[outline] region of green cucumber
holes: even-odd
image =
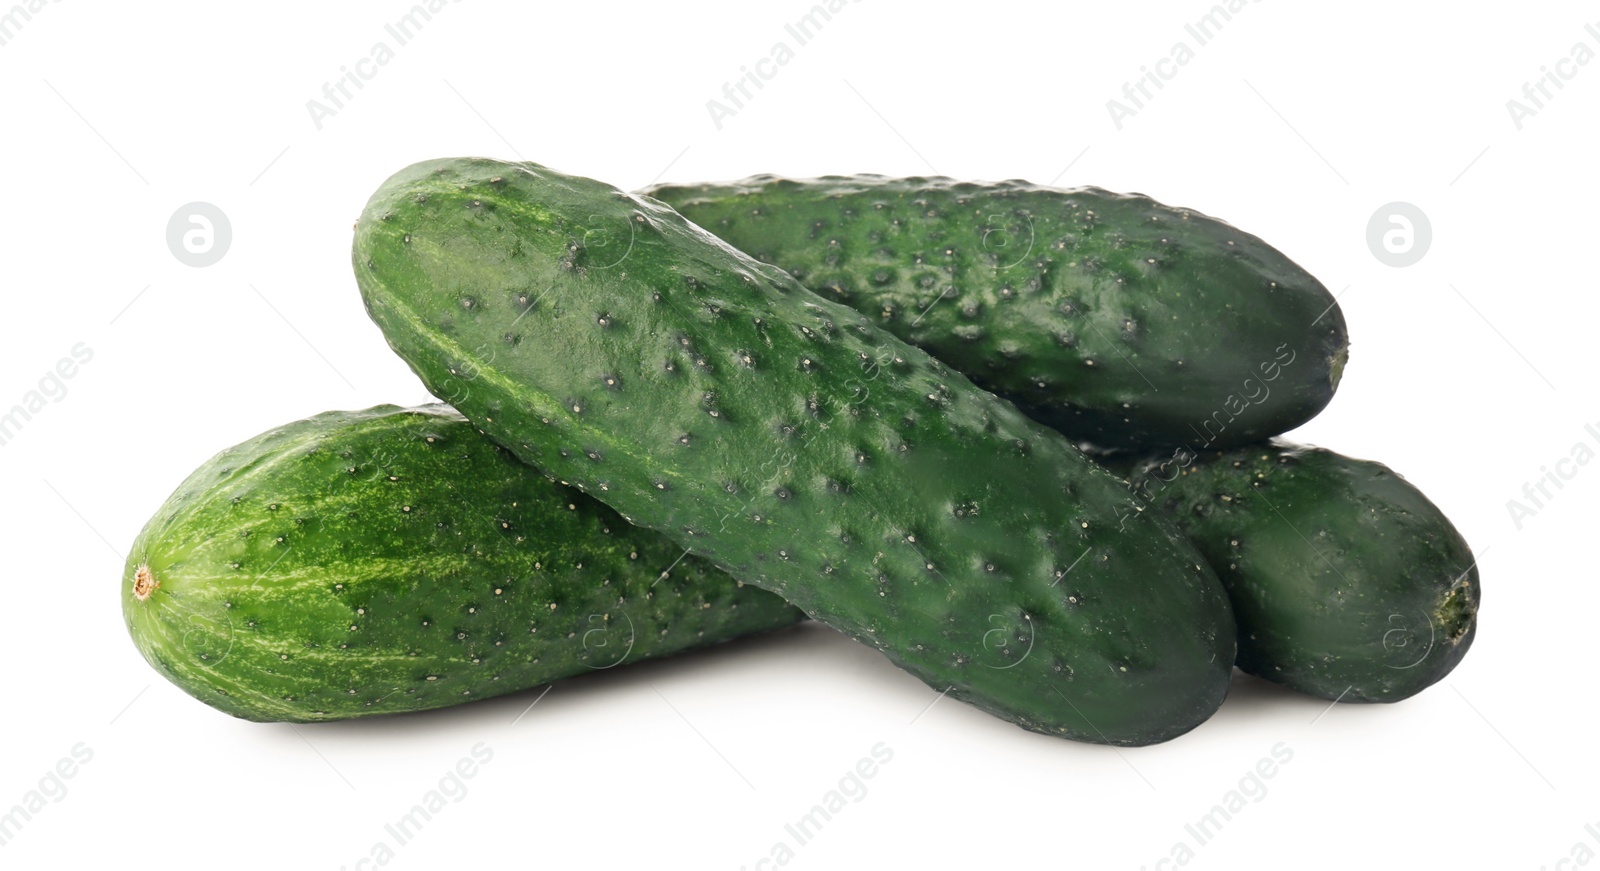
[[[1228,588],[1238,621],[1238,665],[1242,670],[1320,697],[1345,701],[1392,702],[1412,696],[1449,674],[1474,640],[1480,591],[1477,563],[1465,541],[1440,510],[1414,486],[1382,464],[1281,440],[1224,452],[1187,453],[1135,464],[1130,479],[1139,496],[1175,520],[1204,554]]]
[[[419,163],[392,176],[372,197],[357,223],[352,261],[368,312],[427,387],[529,463],[617,507],[629,521],[662,532],[746,582],[777,592],[811,616],[877,649],[931,686],[1031,730],[1094,742],[1135,745],[1168,740],[1205,720],[1225,697],[1234,656],[1233,617],[1216,576],[1169,522],[1157,518],[1119,530],[1116,516],[1134,503],[1123,482],[1095,465],[1065,439],[845,306],[810,293],[785,272],[747,257],[658,202],[534,164],[463,158]]]
[[[1169,207],[1142,195],[1113,193],[1096,188],[1059,189],[1015,181],[987,183],[864,175],[797,180],[760,176],[733,183],[653,186],[645,191],[743,251],[787,270],[811,290],[860,310],[897,337],[924,349],[986,389],[1012,400],[1030,416],[1100,451],[1183,444],[1199,449],[1236,446],[1290,430],[1316,415],[1333,397],[1346,357],[1346,326],[1333,296],[1311,275],[1260,239],[1191,209]]]
[[[529,470],[448,407],[379,407],[357,412],[329,412],[273,430],[219,454],[193,473],[164,504],[133,543],[122,587],[123,613],[134,642],[149,663],[184,691],[225,712],[248,720],[308,722],[428,709],[514,692],[570,676],[782,627],[804,616],[775,596],[737,582],[653,533],[631,527],[604,505]]]

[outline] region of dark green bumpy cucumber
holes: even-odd
[[[1169,522],[1157,518],[1119,530],[1116,516],[1133,502],[1125,486],[1056,434],[847,307],[812,294],[786,273],[737,251],[660,203],[529,163],[452,158],[416,164],[392,176],[371,198],[357,225],[352,262],[370,315],[426,385],[524,460],[615,506],[632,522],[660,531],[741,579],[778,593],[815,618],[875,648],[925,682],[1029,729],[1089,741],[1133,745],[1167,740],[1194,727],[1213,712],[1226,693],[1234,651],[1232,614],[1216,576]]]
[[[1096,188],[1058,189],[1016,181],[985,183],[865,175],[797,180],[760,176],[733,183],[653,186],[646,191],[746,253],[787,270],[814,292],[857,308],[894,335],[927,351],[985,388],[1016,402],[1030,416],[1100,451],[1182,444],[1198,449],[1239,445],[1287,431],[1313,417],[1332,399],[1346,358],[1347,330],[1333,296],[1312,276],[1255,236],[1191,209],[1168,207],[1142,195],[1112,193]]]
[[[128,629],[146,661],[185,691],[229,714],[256,721],[319,721],[434,708],[526,689],[550,681],[789,625],[804,616],[772,594],[741,584],[655,534],[631,527],[610,509],[529,469],[446,406],[405,409],[383,406],[359,412],[330,412],[274,430],[217,455],[183,482],[139,535],[127,564],[121,599]]]
[[[1390,703],[1414,695],[1444,677],[1463,657],[1474,639],[1480,592],[1477,564],[1467,545],[1446,517],[1416,488],[1382,464],[1350,458],[1328,450],[1276,441],[1226,452],[1186,453],[1138,464],[1131,479],[1139,495],[1173,518],[1205,555],[1229,589],[1239,625],[1238,665],[1245,671],[1324,698]]]

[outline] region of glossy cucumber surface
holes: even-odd
[[[966,374],[978,385],[1014,401],[1031,417],[1099,450],[1135,450],[1182,444],[1198,449],[1234,447],[1290,430],[1314,416],[1333,398],[1346,357],[1349,337],[1336,300],[1319,281],[1261,239],[1193,209],[1170,207],[1141,194],[1122,194],[1091,187],[1061,189],[1014,181],[986,183],[860,175],[799,179],[758,176],[734,183],[662,184],[644,190],[739,249],[788,271],[814,292],[857,308],[879,326]]]
[[[379,407],[357,412],[329,412],[275,429],[219,454],[194,472],[153,516],[132,547],[121,586],[124,618],[136,646],[154,668],[189,694],[223,711],[249,720],[307,722],[429,709],[522,690],[558,679],[787,626],[804,616],[772,594],[743,585],[656,534],[631,527],[606,506],[530,470],[448,407]]]
[[[1466,542],[1442,512],[1410,483],[1384,465],[1278,439],[1262,445],[1139,463],[1131,476],[1135,489],[1186,532],[1228,587],[1239,625],[1238,665],[1246,671],[1315,695],[1346,701],[1390,702],[1406,698],[1439,681],[1458,664],[1473,642],[1481,590],[1476,561]]]
[[[1170,523],[1158,519],[1120,530],[1116,518],[1133,501],[1125,486],[1060,436],[851,309],[808,292],[784,271],[755,261],[656,201],[535,165],[463,157],[416,164],[389,178],[370,200],[356,228],[352,263],[369,313],[426,385],[523,460],[614,506],[630,521],[662,532],[746,582],[775,591],[810,615],[877,649],[932,686],[1032,730],[1094,742],[1146,745],[1185,733],[1213,713],[1226,692],[1234,651],[1232,614],[1213,572]]]

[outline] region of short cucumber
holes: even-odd
[[[1232,614],[1215,575],[1169,522],[1158,518],[1119,530],[1116,516],[1133,502],[1125,486],[1061,437],[841,304],[813,295],[788,275],[726,245],[659,202],[533,164],[464,158],[420,163],[391,176],[372,197],[357,224],[352,262],[369,313],[427,386],[524,460],[617,507],[629,520],[664,533],[743,580],[779,593],[812,616],[877,649],[932,686],[1036,731],[1096,742],[1146,745],[1182,734],[1210,716],[1226,694],[1234,651]]]
[[[1392,702],[1414,695],[1447,675],[1465,655],[1475,635],[1480,586],[1476,561],[1465,541],[1441,511],[1415,487],[1383,465],[1281,440],[1226,452],[1184,453],[1138,463],[1131,477],[1138,494],[1176,522],[1202,551],[1229,589],[1239,624],[1238,665],[1245,671],[1324,698],[1347,701]]]
[[[863,175],[794,180],[761,175],[738,182],[655,186],[645,190],[739,249],[788,271],[816,293],[849,304],[895,335],[925,350],[1069,437],[1102,450],[1185,444],[1197,450],[1239,445],[1287,431],[1316,415],[1334,395],[1347,354],[1346,326],[1333,296],[1314,277],[1260,239],[1192,209],[1168,207],[1144,195],[1113,193],[1094,187],[1059,189],[1015,181],[984,183]]]
[[[136,646],[152,666],[185,691],[227,713],[250,720],[305,722],[428,709],[513,692],[555,680],[785,626],[804,616],[773,594],[742,585],[656,534],[630,527],[610,509],[525,467],[448,407],[380,407],[358,412],[330,412],[281,427],[223,452],[196,470],[169,498],[133,543],[122,587],[123,615]]]

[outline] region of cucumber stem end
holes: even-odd
[[[133,582],[133,593],[138,601],[145,601],[159,585],[148,565],[140,565],[136,570]]]

